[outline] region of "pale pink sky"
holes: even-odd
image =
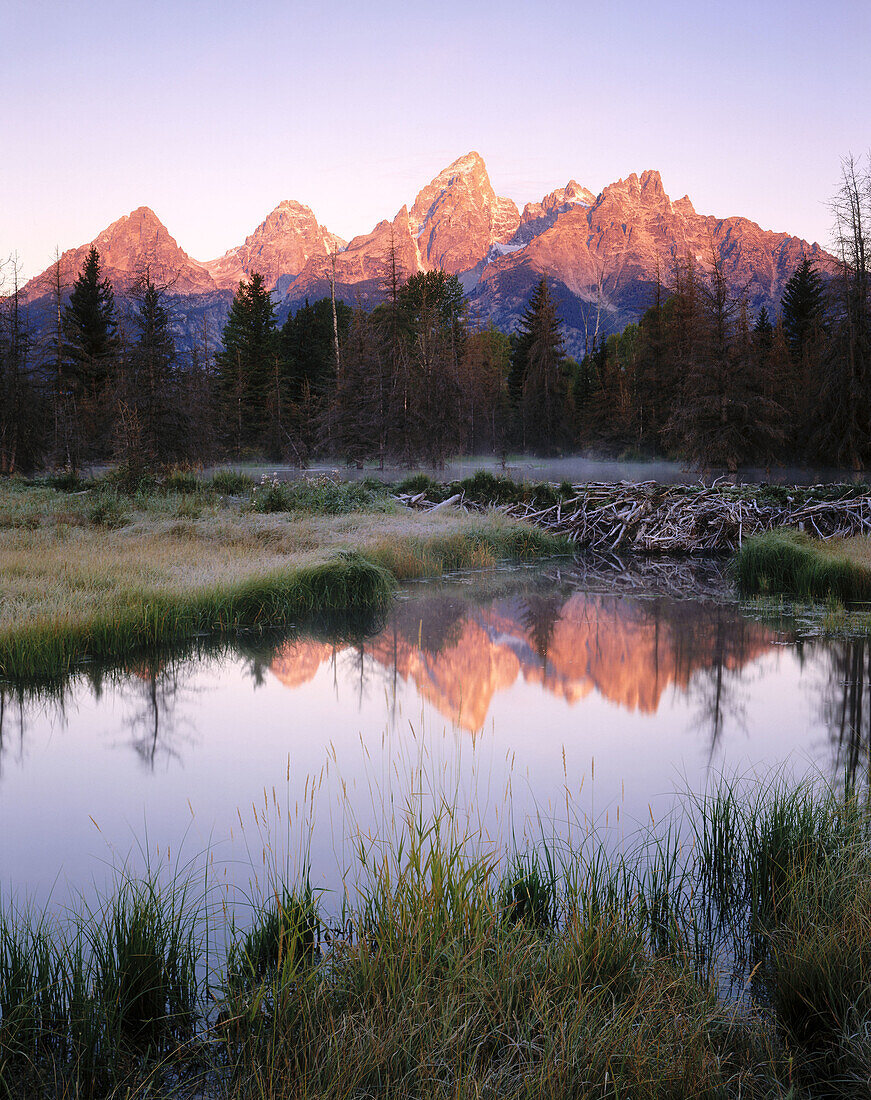
[[[183,248],[197,259],[211,259],[240,242],[284,197],[305,201],[328,228],[348,238],[390,216],[448,162],[473,148],[483,154],[496,190],[522,203],[575,178],[594,192],[623,175],[657,167],[672,198],[688,193],[700,213],[747,216],[760,224],[827,244],[831,220],[826,203],[837,186],[841,156],[871,147],[871,5],[863,0],[795,0],[554,2],[445,0],[439,4],[377,0],[323,4],[209,0],[0,0],[4,91],[0,125],[0,258],[17,250],[26,278],[47,267],[56,244],[63,250],[91,239],[109,223],[143,203],[152,207]]]

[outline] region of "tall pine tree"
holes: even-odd
[[[283,420],[286,399],[285,384],[279,365],[279,342],[274,305],[260,273],[252,273],[250,282],[240,281],[222,337],[223,348],[216,356],[218,383],[229,435],[237,456],[245,449],[265,449],[274,456],[283,450]]]
[[[91,247],[81,272],[77,278],[62,317],[63,355],[56,387],[56,398],[63,408],[70,435],[66,442],[66,458],[74,469],[84,460],[107,457],[111,441],[112,392],[119,347],[113,289],[108,279],[102,277],[99,254],[96,247]]]
[[[824,293],[821,276],[806,256],[788,281],[781,299],[782,322],[795,361],[801,363],[804,353],[812,339],[817,335],[823,323],[824,313]]]
[[[509,388],[515,401],[519,401],[522,447],[543,453],[559,452],[571,444],[573,421],[573,406],[566,366],[563,337],[555,303],[550,294],[546,279],[542,278],[531,296],[529,304],[521,319],[513,351]]]
[[[186,410],[180,396],[178,363],[164,293],[146,274],[136,285],[133,292],[134,310],[132,321],[134,338],[124,355],[122,383],[118,395],[117,440],[119,455],[132,475],[147,469],[158,469],[189,456]]]

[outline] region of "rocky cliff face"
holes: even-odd
[[[285,298],[287,307],[296,306],[306,299],[313,301],[330,294],[330,280],[335,279],[337,296],[353,306],[360,304],[370,306],[386,298],[394,264],[400,282],[421,270],[420,258],[407,207],[403,206],[392,221],[382,220],[370,233],[353,238],[342,251],[336,254],[311,258],[297,277],[289,283]]]
[[[175,295],[209,294],[217,288],[205,265],[189,257],[150,208],[143,206],[122,217],[101,232],[95,240],[63,253],[60,261],[63,282],[70,287],[81,270],[92,244],[99,250],[103,273],[110,279],[117,294],[124,294],[146,270],[155,284],[166,286]],[[49,290],[52,268],[27,284],[27,296],[32,299]]]
[[[508,332],[515,327],[537,280],[546,275],[561,309],[569,351],[581,356],[595,335],[620,330],[649,306],[657,277],[667,286],[674,264],[690,256],[703,276],[717,258],[734,293],[746,294],[751,309],[777,312],[786,281],[806,255],[825,268],[831,259],[821,248],[786,234],[768,231],[741,217],[721,219],[698,214],[687,196],[673,202],[665,192],[658,172],[650,171],[611,183],[597,196],[574,180],[525,207],[521,216],[512,200],[497,196],[480,155],[472,151],[452,163],[419,192],[413,204],[346,244],[319,223],[310,208],[291,200],[280,203],[243,243],[212,262],[201,263],[187,256],[149,208],[143,207],[114,223],[94,241],[117,292],[123,294],[145,266],[179,298],[180,328],[191,331],[207,317],[213,339],[218,337],[235,285],[257,271],[265,276],[283,315],[305,300],[328,295],[333,278],[338,296],[351,304],[371,305],[385,297],[394,265],[400,280],[419,271],[441,268],[459,276],[468,294],[473,317],[492,321]],[[63,255],[62,264],[69,285],[81,267],[90,243]],[[47,278],[39,277],[25,288],[31,301],[47,293]]]
[[[335,259],[336,291],[351,304],[359,300],[369,302],[383,295],[391,277],[393,260],[402,279],[418,272],[440,268],[458,276],[482,264],[494,245],[508,242],[520,226],[520,214],[512,200],[495,195],[483,159],[474,151],[454,161],[419,192],[410,210],[404,205],[392,221],[381,221],[371,233],[354,238]],[[286,294],[290,305],[328,293],[333,258],[313,257],[289,285]]]
[[[392,223],[383,221],[371,234],[354,240],[336,264],[336,291],[349,302],[374,300],[382,293],[392,244],[401,275],[440,267],[459,276],[470,297],[473,316],[512,331],[525,308],[535,283],[544,275],[549,278],[565,324],[568,350],[581,356],[595,336],[621,330],[651,303],[657,278],[667,287],[675,264],[690,256],[703,277],[718,259],[734,292],[746,295],[751,309],[777,312],[786,281],[806,255],[825,268],[830,259],[820,247],[783,233],[770,232],[741,217],[721,219],[697,214],[688,196],[671,201],[656,170],[633,174],[606,187],[598,196],[574,180],[531,204],[520,215],[512,201],[497,197],[480,156],[473,152],[460,158],[433,179],[418,195],[409,212],[403,208]],[[287,306],[329,291],[329,277],[323,260],[311,260],[287,289]]]
[[[126,298],[138,280],[147,272],[154,284],[165,287],[171,298],[171,326],[180,347],[195,345],[214,349],[219,343],[232,297],[231,293],[217,286],[206,265],[190,257],[179,245],[153,211],[147,207],[140,207],[110,225],[92,241],[63,253],[60,259],[61,283],[68,295],[92,245],[98,249],[103,273],[112,283],[118,305],[123,313]],[[24,286],[24,295],[37,336],[53,323],[52,287],[55,274],[53,266]]]
[[[589,209],[595,202],[595,196],[588,190],[572,179],[565,187],[552,191],[539,202],[530,202],[525,205],[518,228],[512,240],[512,244],[520,244],[527,243],[554,224],[558,215],[577,205]]]
[[[452,274],[459,274],[472,268],[486,257],[492,244],[509,242],[520,225],[520,215],[513,200],[498,197],[493,189],[483,160],[477,152],[471,152],[457,160],[437,176],[419,193],[409,214],[410,225],[417,242],[423,269],[443,269]]]
[[[524,246],[487,264],[472,294],[475,312],[511,329],[523,311],[534,283],[544,275],[550,279],[562,304],[572,350],[579,354],[594,332],[619,331],[650,305],[657,277],[668,287],[675,262],[691,257],[702,276],[711,270],[715,258],[721,262],[729,285],[736,294],[745,294],[752,311],[764,306],[777,313],[785,284],[805,255],[825,267],[829,259],[821,248],[785,234],[766,231],[744,218],[719,219],[697,214],[687,196],[673,203],[665,192],[658,171],[647,171],[609,185],[591,202],[589,192],[569,203],[557,192],[524,211],[524,220],[514,241]]]
[[[322,258],[345,247],[346,242],[319,224],[310,208],[294,200],[285,200],[278,205],[246,240],[243,245],[230,250],[221,257],[204,265],[220,288],[235,290],[239,282],[255,272],[263,275],[267,288],[281,292],[303,268],[310,258]]]

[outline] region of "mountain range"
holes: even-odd
[[[619,330],[638,319],[650,302],[657,277],[667,284],[673,264],[690,255],[703,275],[717,256],[732,291],[745,295],[752,312],[764,307],[776,315],[786,282],[805,256],[824,267],[833,260],[821,247],[785,233],[768,231],[743,217],[720,218],[696,213],[688,195],[673,202],[665,192],[658,172],[651,170],[616,181],[596,195],[574,180],[522,208],[494,191],[482,156],[472,151],[453,162],[419,192],[413,203],[347,243],[318,222],[311,209],[297,201],[283,200],[241,244],[212,261],[196,261],[183,250],[151,209],[142,206],[111,224],[93,241],[63,253],[60,259],[62,282],[70,288],[92,243],[99,249],[104,272],[122,297],[146,265],[154,282],[167,285],[173,297],[177,334],[190,343],[204,336],[213,345],[218,341],[237,283],[259,271],[274,296],[280,320],[302,303],[328,295],[334,277],[337,296],[352,305],[370,306],[383,298],[392,255],[402,276],[439,268],[458,276],[468,296],[472,319],[512,331],[525,308],[534,285],[545,275],[561,310],[569,352],[581,356],[595,336]],[[37,316],[47,304],[52,268],[27,283],[25,295]]]

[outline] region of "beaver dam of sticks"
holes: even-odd
[[[706,554],[736,551],[747,538],[776,528],[791,527],[825,540],[871,533],[871,488],[867,485],[769,486],[739,486],[727,484],[664,485],[655,481],[637,483],[537,486],[517,495],[522,498],[507,502],[503,479],[492,478],[491,495],[465,487],[446,495],[454,485],[398,494],[398,499],[412,508],[425,510],[457,506],[476,512],[495,506],[505,513],[568,539],[579,548],[606,553],[618,550],[668,554]]]

